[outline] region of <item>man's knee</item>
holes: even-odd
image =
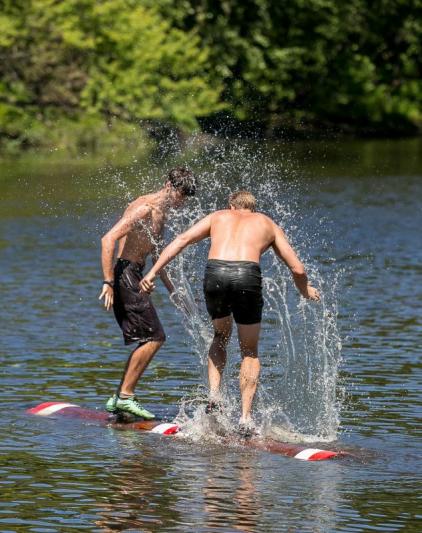
[[[257,344],[251,345],[240,344],[241,358],[250,357],[254,359],[258,359],[258,348]]]
[[[220,344],[224,346],[228,343],[231,334],[231,330],[214,330],[214,340]]]
[[[139,344],[138,348],[144,346],[153,346],[158,349],[159,348],[165,343],[166,339],[166,335],[163,333],[158,335],[153,339]]]

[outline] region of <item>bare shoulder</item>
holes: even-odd
[[[128,204],[124,214],[133,217],[139,216],[140,219],[148,215],[152,212],[154,207],[153,204],[148,197],[148,195],[144,196],[140,196],[135,200]]]
[[[219,210],[212,212],[212,215],[221,216],[230,215],[232,212],[232,210],[228,209],[222,209],[220,210]]]
[[[261,223],[265,224],[269,227],[273,227],[271,228],[277,227],[277,224],[268,216],[262,213],[256,212],[254,214],[260,222]]]
[[[256,213],[257,221],[264,232],[269,243],[276,241],[277,235],[281,229],[270,217],[262,213]]]
[[[231,211],[227,209],[223,209],[223,210],[214,211],[207,216],[209,216],[211,220],[215,222],[223,219],[231,215]]]

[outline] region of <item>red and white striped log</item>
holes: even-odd
[[[105,425],[113,427],[117,429],[125,429],[138,430],[165,435],[173,435],[181,431],[180,425],[170,422],[161,422],[150,420],[123,423],[116,420],[116,417],[105,412],[91,409],[83,408],[74,404],[61,402],[45,402],[27,410],[27,412],[34,415],[43,416],[59,415],[66,417],[77,418],[96,421],[101,425]],[[316,448],[308,448],[302,445],[281,442],[270,439],[264,439],[257,437],[246,439],[228,439],[228,444],[234,444],[295,458],[300,460],[311,461],[317,461],[342,457],[350,454],[340,451],[336,451],[324,450]]]
[[[120,429],[133,429],[167,435],[171,435],[180,431],[180,427],[174,423],[163,423],[152,420],[152,421],[118,422],[114,416],[106,412],[83,408],[74,404],[61,402],[46,402],[27,410],[28,413],[40,416],[50,416],[56,414],[61,416],[96,421],[101,425],[106,425]]]

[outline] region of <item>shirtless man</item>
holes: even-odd
[[[255,212],[256,201],[253,195],[247,191],[240,191],[231,195],[229,199],[229,209],[221,210],[208,215],[174,240],[163,250],[158,260],[141,282],[141,288],[148,293],[154,289],[154,279],[158,272],[188,245],[210,237],[211,241],[204,281],[204,288],[207,310],[211,317],[214,329],[214,338],[210,347],[208,357],[208,371],[210,391],[210,400],[209,408],[218,407],[219,390],[223,371],[226,363],[226,347],[230,337],[232,328],[232,316],[236,322],[242,359],[240,371],[240,386],[242,405],[242,414],[240,420],[241,431],[247,435],[251,427],[251,408],[257,385],[260,369],[260,363],[258,357],[258,343],[260,331],[263,304],[262,291],[262,278],[259,263],[262,254],[271,247],[279,258],[288,266],[293,276],[294,283],[304,298],[319,301],[319,292],[310,285],[303,265],[290,245],[282,229],[269,218],[263,214]]]
[[[104,278],[100,299],[104,298],[104,305],[107,310],[113,308],[116,319],[123,332],[124,341],[126,345],[136,342],[137,346],[130,355],[117,393],[106,402],[106,409],[111,412],[123,411],[148,419],[156,418],[153,414],[141,406],[135,395],[136,384],[152,359],[165,340],[165,334],[149,295],[140,291],[139,283],[143,275],[143,270],[147,257],[151,255],[154,263],[158,256],[158,245],[162,238],[164,226],[169,208],[180,208],[187,197],[195,195],[196,187],[195,177],[188,169],[176,168],[169,172],[163,188],[157,192],[141,196],[129,205],[123,216],[102,239],[102,266]],[[174,288],[164,271],[161,270],[160,276],[169,293],[173,292]],[[117,261],[113,268],[113,260],[116,242],[118,242]]]

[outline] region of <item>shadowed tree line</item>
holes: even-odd
[[[158,124],[167,124],[187,132],[200,126],[207,130],[253,130],[268,134],[282,134],[289,130],[336,129],[380,133],[417,133],[422,125],[422,0],[205,0],[1,0],[0,27],[0,138],[7,147],[58,146],[100,147],[142,138],[142,132]]]

